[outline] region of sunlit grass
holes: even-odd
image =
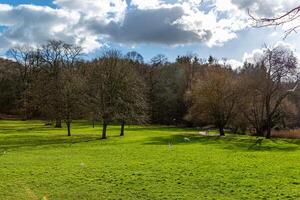
[[[119,126],[110,126],[108,130],[108,140],[100,140],[102,126],[98,125],[93,129],[91,124],[86,122],[76,122],[72,128],[73,136],[69,138],[65,129],[56,129],[45,125],[40,121],[0,121],[0,199],[7,200],[40,199],[44,197],[50,200],[65,199],[196,199],[300,199],[300,140],[275,139],[270,141],[260,138],[245,136],[228,135],[223,138],[211,136],[200,136],[196,130],[179,128],[154,126],[126,126],[125,137],[119,138]]]

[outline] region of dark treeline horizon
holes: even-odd
[[[124,136],[124,124],[155,124],[197,126],[201,127],[212,126],[219,129],[220,135],[224,135],[224,129],[229,128],[235,132],[244,133],[248,130],[253,130],[254,134],[270,138],[272,128],[294,128],[300,126],[300,112],[298,81],[298,64],[294,53],[279,47],[265,48],[262,58],[255,63],[246,63],[238,69],[233,69],[224,59],[220,62],[212,56],[206,59],[191,55],[178,56],[174,62],[170,62],[166,56],[159,54],[146,63],[142,55],[135,51],[129,52],[123,55],[120,51],[113,49],[106,50],[97,58],[90,60],[82,59],[82,48],[59,41],[53,40],[38,48],[31,48],[27,46],[21,46],[10,49],[7,53],[12,60],[0,59],[0,114],[21,115],[24,120],[31,119],[41,119],[54,121],[56,127],[61,127],[61,123],[65,121],[70,137],[72,120],[83,119],[103,123],[102,138],[105,139],[107,126],[112,123],[118,123],[122,126],[120,136]]]

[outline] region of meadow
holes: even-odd
[[[38,200],[42,199],[57,200],[70,200],[79,199],[83,200],[116,199],[237,199],[300,199],[300,139],[276,139],[268,140],[261,138],[228,134],[224,137],[198,135],[198,130],[161,126],[126,126],[125,137],[119,137],[119,126],[108,126],[108,140],[100,140],[101,132],[101,127],[99,123],[94,129],[89,122],[76,122],[72,127],[73,137],[67,137],[66,129],[56,129],[40,121],[23,121],[1,120],[0,125],[0,200]]]

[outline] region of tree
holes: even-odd
[[[168,64],[168,59],[165,55],[161,54],[159,54],[157,55],[151,59],[151,62],[152,66],[161,66],[166,64],[167,62]]]
[[[194,77],[194,75],[198,70],[199,72],[200,66],[201,66],[199,62],[200,60],[197,56],[187,55],[185,56],[178,56],[176,60],[176,64],[181,67],[184,71],[186,78],[186,89],[191,89],[192,81]]]
[[[44,89],[46,93],[43,98],[47,102],[43,101],[40,105],[44,106],[47,110],[48,115],[55,118],[56,122],[56,127],[59,128],[61,127],[62,113],[63,113],[62,106],[64,104],[63,99],[64,94],[63,87],[64,85],[62,73],[64,70],[65,72],[69,70],[71,72],[79,60],[81,55],[82,49],[81,47],[76,46],[65,43],[63,41],[51,40],[45,45],[44,45],[39,49],[37,51],[42,61],[42,69],[45,74],[45,78],[47,78],[47,84],[44,85],[46,86]]]
[[[156,68],[151,75],[151,84],[152,82],[150,93],[151,117],[152,123],[165,124],[174,124],[181,123],[184,115],[186,111],[184,100],[184,94],[187,87],[187,83],[186,76],[184,69],[179,65],[175,64],[168,64]]]
[[[97,115],[103,123],[102,135],[102,139],[107,139],[106,130],[109,123],[115,120],[121,120],[122,129],[123,131],[126,120],[134,120],[138,121],[138,119],[144,112],[146,102],[143,89],[144,87],[143,83],[135,69],[128,60],[124,58],[120,52],[115,50],[111,50],[104,53],[102,56],[91,63],[90,71],[88,81],[88,91],[90,103],[90,108],[97,113]]]
[[[246,62],[241,72],[241,76],[243,81],[241,93],[241,98],[242,102],[239,106],[239,110],[243,115],[247,120],[253,129],[254,128],[257,136],[263,136],[266,128],[265,111],[265,104],[263,87],[261,87],[264,81],[265,77],[265,71],[258,65],[250,64]]]
[[[256,129],[257,134],[263,135],[266,130],[266,138],[271,138],[271,131],[272,129],[278,121],[278,117],[282,111],[283,102],[290,94],[294,93],[298,86],[297,60],[296,58],[291,50],[279,46],[272,48],[265,47],[262,57],[258,60],[256,64],[251,67],[248,66],[246,76],[244,79],[244,83],[246,94],[242,95],[246,98],[244,110],[249,121]]]
[[[134,123],[144,123],[148,121],[148,105],[146,91],[146,87],[145,82],[137,71],[134,65],[132,65],[132,62],[128,62],[127,60],[123,60],[123,65],[126,69],[126,74],[120,82],[122,88],[119,94],[118,110],[117,114],[115,118],[121,122],[121,129],[120,136],[124,136],[124,127],[127,122]]]
[[[78,69],[64,69],[62,72],[62,85],[61,112],[62,119],[64,120],[67,126],[68,134],[68,136],[71,136],[71,124],[73,119],[82,116],[85,109],[83,107],[84,103],[85,86],[85,81],[80,72]]]
[[[261,87],[263,88],[266,115],[266,127],[267,131],[266,138],[271,138],[271,133],[273,117],[278,111],[280,107],[282,102],[288,95],[292,93],[297,89],[298,83],[297,63],[297,59],[294,55],[292,51],[283,48],[279,46],[272,49],[266,48],[264,52],[264,56],[261,62],[261,67],[265,74],[265,78]],[[291,89],[286,88],[286,84],[282,84],[295,81],[295,83]]]
[[[81,53],[81,48],[73,45],[67,44],[61,41],[51,40],[46,44],[32,51],[33,58],[36,68],[35,76],[31,81],[31,91],[30,96],[32,100],[32,104],[39,110],[40,114],[48,119],[56,119],[56,128],[61,128],[61,121],[63,120],[66,122],[69,136],[71,135],[70,127],[72,118],[79,109],[78,99],[77,97],[81,86],[81,82],[78,75],[78,65]]]
[[[133,62],[140,64],[144,63],[144,59],[142,55],[135,51],[130,51],[132,52],[128,52],[125,57],[127,59]]]
[[[239,79],[235,73],[228,69],[225,69],[219,66],[212,66],[207,69],[204,74],[198,74],[197,78],[194,81],[191,90],[187,92],[187,100],[189,105],[190,105],[188,113],[186,117],[189,120],[198,123],[214,124],[219,130],[221,136],[225,136],[224,129],[236,115],[237,105],[239,98]]]
[[[20,99],[22,99],[21,94],[20,88],[22,88],[23,87],[21,82],[19,78],[19,69],[16,63],[5,59],[0,59],[0,109],[0,113],[2,113],[9,114],[18,112],[18,107]]]
[[[300,24],[295,23],[291,23],[297,20],[300,16],[300,5],[298,6],[297,6],[288,11],[278,15],[279,16],[271,17],[257,17],[252,15],[249,9],[248,12],[248,13],[250,17],[255,24],[254,26],[259,28],[262,27],[275,27],[286,24],[292,24],[292,26],[285,31],[285,38],[292,33],[298,31],[296,30],[300,28]]]
[[[217,62],[218,62],[216,58],[214,58],[211,54],[208,59],[208,63],[211,65],[217,64]]]
[[[16,63],[15,65],[18,70],[18,76],[16,80],[16,81],[20,81],[20,86],[18,89],[21,95],[20,104],[20,106],[23,112],[23,119],[28,119],[32,113],[32,105],[31,101],[30,96],[31,91],[30,91],[33,79],[36,77],[37,68],[39,67],[39,58],[35,49],[29,46],[25,45],[23,46],[17,46],[13,48],[11,48],[8,52],[8,56],[12,58]]]
[[[116,94],[119,89],[118,85],[121,74],[119,68],[120,68],[120,64],[119,60],[121,55],[119,51],[108,51],[103,54],[101,58],[95,60],[91,63],[88,80],[88,90],[89,104],[91,111],[95,112],[96,114],[101,120],[103,124],[102,133],[102,140],[107,138],[106,132],[108,124],[113,118],[117,111],[116,100],[117,102]]]

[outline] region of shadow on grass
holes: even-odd
[[[131,132],[155,132],[159,131],[160,133],[165,132],[169,134],[171,132],[176,132],[181,133],[185,131],[186,132],[188,131],[195,132],[195,129],[191,128],[183,128],[172,126],[154,126],[150,125],[146,126],[133,126],[129,125],[125,128]]]
[[[76,135],[69,137],[61,135],[44,136],[30,135],[25,135],[23,136],[17,135],[9,137],[1,138],[0,143],[0,154],[5,151],[12,150],[16,150],[16,149],[29,147],[30,148],[36,148],[44,146],[62,145],[66,146],[70,146],[76,144],[90,142],[101,140],[99,135]]]
[[[223,149],[232,150],[257,151],[295,151],[300,149],[300,140],[287,140],[277,139],[267,140],[263,138],[258,138],[249,136],[227,135],[226,137],[212,136],[200,136],[195,134],[191,134],[187,133],[188,134],[173,135],[169,137],[153,137],[148,141],[143,144],[150,145],[167,145],[171,143],[173,145],[188,145],[198,143],[205,145],[213,145]]]

